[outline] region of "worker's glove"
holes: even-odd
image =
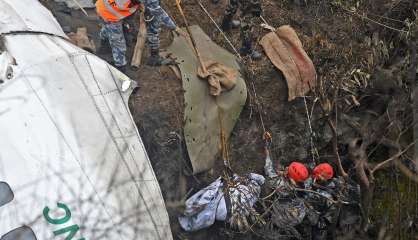
[[[122,25],[124,33],[129,34],[133,32],[133,28],[129,23],[125,22],[123,22]]]

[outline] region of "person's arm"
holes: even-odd
[[[267,147],[265,149],[265,156],[266,154],[264,170],[267,177],[272,178],[277,177],[278,175],[275,170],[272,159],[271,159],[269,151]]]

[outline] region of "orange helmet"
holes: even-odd
[[[331,165],[327,163],[323,163],[318,165],[313,169],[313,176],[314,180],[320,179],[321,180],[328,180],[332,178],[334,173]]]
[[[308,174],[308,169],[301,163],[297,162],[293,162],[289,165],[288,170],[288,177],[292,179],[296,182],[303,182],[308,178],[309,172]]]

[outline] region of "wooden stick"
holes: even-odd
[[[132,57],[131,66],[137,68],[141,65],[142,55],[144,48],[147,34],[145,21],[144,17],[144,13],[142,12],[140,15],[139,26],[139,30],[138,32],[136,46],[135,45],[134,53]]]
[[[372,174],[376,171],[380,169],[390,162],[398,159],[398,157],[399,157],[407,151],[408,151],[410,147],[414,146],[414,145],[416,141],[413,141],[412,143],[407,146],[404,150],[399,152],[386,160],[378,164],[371,170],[371,174]]]
[[[87,12],[81,5],[77,0],[72,0],[82,11],[86,16],[89,16]]]

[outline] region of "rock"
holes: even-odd
[[[87,28],[83,27],[77,29],[77,33],[69,33],[68,36],[69,37],[71,42],[81,48],[87,51],[94,53],[96,50],[96,48],[94,42],[88,38],[87,33]]]

